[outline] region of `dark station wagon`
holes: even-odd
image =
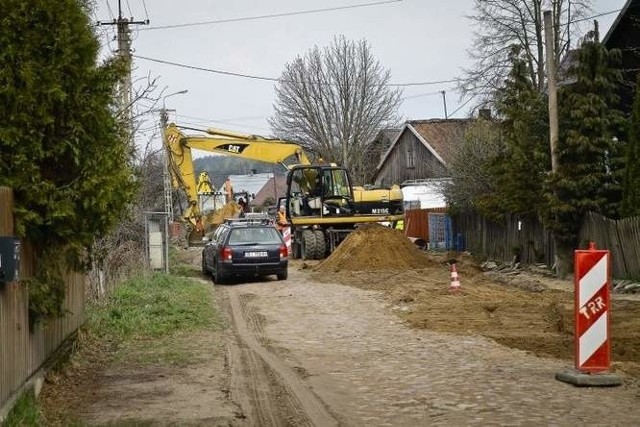
[[[244,278],[276,275],[279,280],[286,280],[288,275],[288,252],[285,242],[271,219],[241,218],[229,220],[217,227],[213,234],[205,238],[205,244],[202,254],[202,270],[204,274],[213,276],[214,283],[222,283],[231,278],[240,277]]]

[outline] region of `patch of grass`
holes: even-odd
[[[28,391],[21,396],[12,409],[4,423],[2,425],[7,427],[22,426],[43,426],[41,414],[38,403],[33,391]]]
[[[106,304],[90,306],[88,310],[91,330],[97,335],[116,343],[131,340],[149,340],[167,337],[178,332],[192,331],[217,325],[218,321],[218,314],[214,308],[209,285],[184,278],[159,273],[150,276],[133,278],[120,285],[115,291]]]
[[[125,364],[150,365],[160,364],[165,366],[180,367],[184,367],[202,361],[207,361],[210,355],[218,349],[216,341],[200,336],[196,333],[184,334],[178,333],[167,337],[156,339],[152,341],[147,340],[131,342],[128,346],[117,353],[114,360],[119,363]]]
[[[169,270],[170,274],[178,276],[189,277],[200,277],[201,275],[200,266],[196,267],[184,261],[180,256],[179,250],[173,246],[169,246]]]

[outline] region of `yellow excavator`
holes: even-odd
[[[347,169],[333,164],[314,164],[299,145],[285,141],[212,128],[203,130],[180,126],[170,123],[165,130],[165,148],[168,154],[170,170],[174,187],[185,191],[189,205],[183,212],[182,217],[192,231],[201,231],[206,227],[199,207],[197,186],[191,150],[195,149],[281,165],[287,169],[287,192],[282,200],[285,206],[287,219],[291,226],[293,258],[322,259],[333,251],[342,240],[360,224],[378,222],[394,223],[404,219],[402,191],[399,186],[395,185],[387,189],[366,190],[361,187],[352,187]],[[197,135],[183,133],[183,129],[205,133]]]

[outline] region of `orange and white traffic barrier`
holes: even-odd
[[[452,292],[456,292],[459,291],[461,286],[455,263],[451,263],[451,282],[449,290]]]
[[[282,230],[282,233],[284,241],[286,245],[288,254],[291,254],[292,242],[291,229],[292,228],[288,226],[284,226]]]
[[[590,241],[589,250],[575,250],[574,255],[574,291],[575,298],[574,305],[575,327],[575,367],[579,372],[590,373],[604,371],[610,369],[610,299],[609,290],[611,282],[610,252],[606,250],[596,250],[594,243]]]

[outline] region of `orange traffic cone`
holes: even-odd
[[[459,291],[461,286],[455,263],[451,264],[451,277],[450,292],[455,292]]]

